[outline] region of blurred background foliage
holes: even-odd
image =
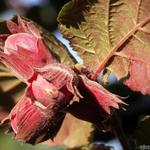
[[[4,19],[8,19],[12,17],[13,15],[18,14],[26,16],[26,17],[31,19],[38,23],[48,30],[51,31],[53,31],[57,29],[57,20],[56,22],[57,15],[63,5],[69,1],[69,0],[32,0],[1,0],[0,11],[0,17]]]
[[[1,149],[8,150],[48,150],[51,148],[45,144],[39,144],[34,146],[27,144],[25,144],[21,142],[17,142],[13,140],[12,139],[12,135],[7,136],[5,135],[4,137],[4,133],[6,129],[4,128],[5,129],[1,130],[0,135],[0,149],[3,150]],[[61,146],[63,147],[55,147],[50,150],[65,150],[65,147]]]
[[[144,136],[146,139],[146,144],[150,144],[150,133],[145,131],[143,128],[145,125],[143,120],[141,125],[139,124],[140,120],[144,118],[146,115],[150,115],[150,97],[146,95],[146,96],[141,95],[140,93],[136,93],[132,92],[126,87],[121,84],[121,82],[117,82],[113,76],[110,80],[111,80],[111,84],[109,84],[107,88],[114,93],[121,96],[126,97],[125,102],[129,104],[126,111],[118,111],[123,129],[126,134],[126,136],[131,138],[131,144],[135,145],[136,144],[144,144]],[[51,32],[55,32],[57,30],[58,24],[56,20],[58,13],[63,5],[70,0],[1,0],[0,5],[0,20],[10,19],[13,16],[17,14],[23,15],[33,20]],[[6,116],[15,104],[13,100],[17,97],[22,93],[25,86],[24,84],[17,80],[16,80],[14,76],[10,74],[8,70],[2,65],[0,67],[0,112],[1,112],[0,116],[0,120]],[[12,140],[12,136],[8,136],[4,135],[5,128],[1,127],[0,136],[0,150],[49,150],[47,149],[56,150],[65,150],[65,147],[57,147],[51,148],[43,144],[38,144],[40,145],[33,146]],[[117,142],[113,133],[109,132],[104,133],[97,130],[94,131],[93,141],[96,143],[114,144],[115,150],[121,150],[121,148]],[[148,119],[146,126],[147,130],[146,131],[150,128],[150,119]],[[115,144],[110,142],[115,140]],[[116,142],[117,146],[115,147]]]

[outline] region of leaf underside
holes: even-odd
[[[93,77],[94,80],[103,69],[104,71],[104,75],[110,71],[115,74],[118,79],[126,78],[125,84],[129,86],[132,90],[141,92],[144,94],[150,94],[150,41],[150,4],[149,0],[133,0],[135,1],[127,0],[73,0],[65,5],[60,12],[58,18],[60,25],[60,30],[63,35],[69,40],[72,47],[76,50],[83,60],[85,65],[89,66],[95,69],[96,71]]]

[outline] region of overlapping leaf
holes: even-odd
[[[105,69],[105,74],[109,71],[114,72],[118,79],[128,77],[125,83],[131,88],[136,91],[140,91],[144,94],[150,94],[150,61],[150,14],[149,12],[150,8],[150,4],[149,0],[137,0],[133,1],[129,0],[73,0],[65,5],[61,11],[58,17],[58,21],[60,22],[60,29],[63,35],[70,41],[71,45],[79,54],[83,59],[85,64],[97,70],[93,78],[94,80],[102,70]]]

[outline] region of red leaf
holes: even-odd
[[[124,102],[120,100],[117,96],[111,93],[102,86],[96,82],[95,82],[91,80],[90,80],[84,76],[81,76],[81,81],[85,87],[86,89],[87,87],[87,92],[89,92],[96,98],[94,99],[97,103],[98,101],[98,103],[101,107],[103,109],[109,114],[110,114],[110,108],[112,107],[118,109],[119,109],[119,104],[125,104]]]
[[[132,90],[136,91],[140,91],[144,94],[149,94],[150,92],[150,65],[148,64],[143,63],[145,62],[135,61],[131,61],[130,66],[130,77],[129,79],[125,81],[125,84],[132,88]],[[140,68],[140,71],[137,69]]]

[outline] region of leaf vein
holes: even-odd
[[[97,77],[102,70],[105,66],[109,60],[120,47],[134,34],[139,28],[143,26],[149,22],[150,22],[150,16],[145,19],[145,20],[138,24],[129,31],[117,44],[113,47],[108,55],[105,60],[101,63],[99,67],[96,71],[94,75],[92,77],[93,80],[96,80]]]
[[[141,10],[142,0],[137,0],[138,2],[137,1],[138,5],[136,17],[136,21],[135,23],[136,25],[139,21],[139,17]]]

